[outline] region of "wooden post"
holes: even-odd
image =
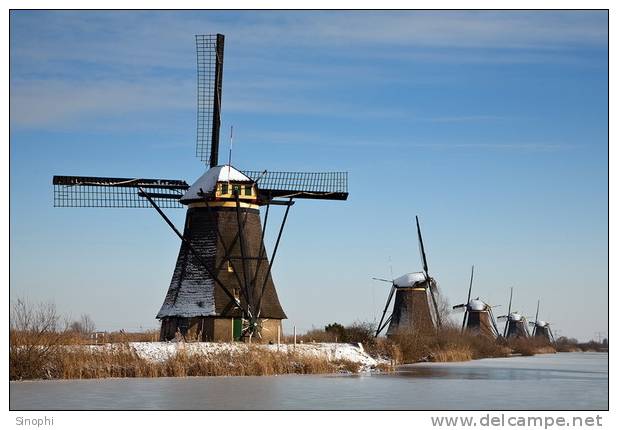
[[[294,349],[295,351],[296,343],[296,328],[294,325],[293,330],[293,339]]]
[[[279,324],[277,326],[277,351],[279,351],[280,340],[281,330],[281,324],[279,321]]]

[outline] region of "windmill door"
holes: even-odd
[[[242,330],[242,319],[240,318],[234,318],[233,321],[233,339],[238,342],[241,338]]]

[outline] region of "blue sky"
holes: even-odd
[[[69,315],[90,314],[100,329],[152,327],[167,289],[179,247],[178,240],[152,209],[53,209],[51,179],[54,174],[195,179],[205,170],[195,156],[196,104],[194,35],[220,32],[226,35],[223,98],[223,136],[234,125],[234,165],[242,169],[349,171],[350,199],[346,202],[300,201],[293,207],[273,272],[280,298],[289,318],[284,329],[296,325],[301,331],[335,321],[347,323],[379,317],[389,285],[372,281],[371,276],[389,276],[389,257],[396,275],[421,269],[413,218],[420,215],[431,270],[452,305],[464,300],[471,264],[476,266],[474,294],[505,307],[510,286],[514,286],[514,308],[531,316],[540,296],[542,317],[552,322],[557,333],[586,339],[607,328],[608,249],[607,16],[605,12],[131,12],[58,12],[16,11],[11,13],[10,261],[12,298],[55,302],[60,311]],[[178,227],[184,222],[184,210],[168,210]],[[227,137],[223,137],[220,152],[227,153]]]

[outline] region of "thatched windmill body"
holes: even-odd
[[[468,293],[467,302],[453,306],[453,310],[463,310],[464,314],[462,322],[462,331],[466,331],[472,333],[494,338],[500,335],[492,310],[492,306],[479,299],[479,296],[475,299],[471,298],[472,285],[474,276],[474,266],[472,266],[469,288]]]
[[[272,267],[290,208],[296,199],[347,200],[347,172],[298,172],[240,171],[229,164],[220,165],[218,161],[223,67],[224,35],[196,35],[198,74],[197,155],[209,168],[191,187],[183,180],[70,176],[54,176],[54,205],[62,207],[95,207],[154,208],[181,240],[180,250],[167,293],[156,317],[161,321],[161,340],[169,340],[179,336],[193,335],[200,340],[228,341],[234,339],[274,339],[285,315],[279,301],[272,277]],[[272,253],[269,258],[263,243],[271,206],[282,205],[285,209]],[[186,208],[187,212],[183,232],[178,231],[161,208]],[[265,207],[264,223],[260,217],[260,209]]]
[[[511,311],[513,292],[513,288],[511,288],[508,310],[507,314],[499,316],[497,320],[505,320],[505,325],[503,335],[506,338],[526,338],[530,336],[528,329],[528,323],[525,317],[516,311]]]
[[[418,218],[416,217],[417,232],[420,252],[423,266],[423,272],[409,273],[392,280],[374,278],[374,279],[391,283],[391,288],[388,298],[375,334],[376,338],[388,325],[386,334],[388,337],[410,333],[423,333],[432,331],[441,325],[440,311],[437,300],[437,283],[429,274],[427,260]],[[395,297],[393,308],[390,316],[386,317],[391,301]]]

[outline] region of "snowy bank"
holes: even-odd
[[[284,354],[293,353],[307,357],[324,358],[330,361],[344,360],[359,364],[362,371],[369,371],[377,366],[378,362],[363,350],[362,346],[358,345],[342,343],[309,343],[292,345],[288,344],[262,344],[230,343],[197,342],[193,343],[175,342],[129,342],[129,346],[139,358],[153,362],[162,362],[175,356],[179,351],[189,355],[211,356],[222,353],[243,353],[252,350],[262,350],[273,352],[279,352]]]

